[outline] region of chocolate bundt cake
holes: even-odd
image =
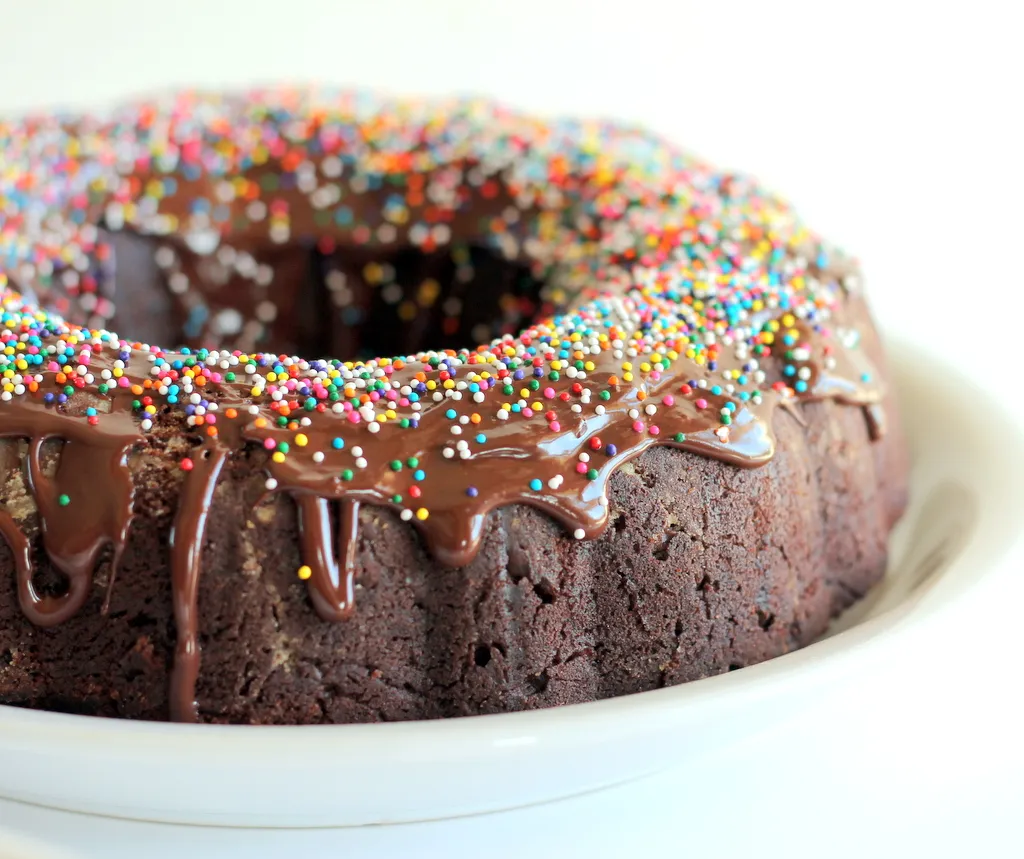
[[[43,116],[0,123],[0,703],[93,715],[208,722],[302,724],[431,718],[552,706],[659,688],[758,662],[805,645],[884,574],[888,533],[905,505],[908,460],[854,262],[801,227],[787,206],[742,176],[718,172],[644,131],[601,122],[539,121],[479,100],[389,101],[353,93],[283,90],[233,95],[183,94],[97,116]]]

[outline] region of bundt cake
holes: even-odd
[[[643,130],[597,121],[541,121],[481,100],[393,100],[352,92],[286,89],[227,95],[182,93],[93,116],[45,115],[0,122],[0,535],[0,703],[91,715],[229,723],[306,724],[434,718],[560,705],[649,690],[749,665],[808,644],[885,572],[888,533],[906,504],[907,456],[855,262],[802,228],[786,205],[743,176],[719,172]]]

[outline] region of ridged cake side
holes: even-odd
[[[259,450],[228,463],[213,497],[199,596],[202,663],[197,689],[200,720],[212,722],[314,724],[426,718],[525,709],[592,700],[672,685],[755,663],[806,645],[823,633],[832,617],[867,591],[885,572],[888,533],[905,506],[908,462],[896,410],[890,397],[884,404],[888,432],[873,444],[863,412],[828,401],[774,414],[777,454],[764,468],[744,469],[684,451],[657,447],[643,453],[611,477],[612,525],[594,541],[577,541],[541,512],[517,504],[490,515],[479,555],[464,569],[445,568],[433,561],[415,530],[389,511],[364,506],[360,519],[356,588],[357,612],[340,624],[319,619],[294,571],[301,562],[295,504],[279,495],[257,505],[264,491]],[[136,517],[104,615],[110,564],[102,563],[82,611],[55,629],[39,629],[25,619],[17,604],[11,552],[0,543],[0,703],[127,718],[166,719],[175,637],[167,543],[183,475],[177,464],[185,438],[168,434],[161,453],[134,458]],[[18,463],[7,462],[0,498],[34,540],[41,582],[54,575],[39,547],[38,524]],[[881,367],[880,349],[863,312],[866,347]],[[0,446],[9,456],[20,443],[3,439]]]

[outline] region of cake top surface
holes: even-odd
[[[366,94],[287,89],[228,95],[185,93],[91,117],[46,116],[1,123],[0,254],[3,272],[23,290],[44,290],[57,277],[88,294],[92,259],[105,253],[100,227],[177,237],[208,253],[227,243],[281,245],[298,240],[366,247],[406,245],[427,249],[469,237],[530,264],[568,311],[481,347],[354,361],[206,350],[166,350],[100,329],[81,328],[8,292],[4,308],[3,401],[41,403],[57,415],[82,390],[130,408],[142,433],[151,428],[161,406],[170,405],[198,435],[217,439],[228,427],[269,450],[278,470],[339,492],[363,491],[423,522],[441,508],[464,521],[467,512],[434,502],[438,489],[458,487],[459,507],[477,506],[490,471],[520,477],[511,494],[549,503],[562,494],[587,495],[587,484],[616,454],[607,451],[665,440],[756,464],[770,455],[770,431],[756,413],[779,400],[835,394],[866,403],[875,398],[870,369],[846,366],[856,335],[837,318],[853,270],[799,224],[787,205],[744,177],[720,173],[649,133],[611,123],[531,118],[481,100],[385,100]],[[599,437],[614,411],[628,426],[618,445]],[[103,407],[81,418],[102,425]],[[444,476],[422,467],[435,458]]]

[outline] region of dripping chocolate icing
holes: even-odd
[[[801,318],[785,324],[808,351],[797,361],[805,390],[777,393],[766,384],[759,402],[699,384],[710,376],[708,367],[680,356],[656,370],[635,369],[627,382],[622,357],[609,348],[587,356],[595,366],[582,377],[546,373],[529,398],[543,406],[498,418],[498,403],[517,400],[535,374],[516,379],[511,396],[491,389],[484,403],[468,397],[419,400],[420,408],[392,403],[395,415],[375,432],[332,410],[294,411],[309,424],[279,427],[273,399],[253,394],[249,377],[228,381],[221,365],[231,352],[196,353],[131,349],[128,361],[115,362],[124,344],[91,342],[90,372],[121,371],[107,392],[77,391],[63,404],[45,404],[42,398],[67,371],[44,370],[38,388],[0,403],[0,436],[27,439],[26,480],[37,509],[44,550],[68,583],[62,596],[38,594],[33,585],[32,547],[10,513],[0,508],[0,531],[14,555],[21,608],[34,623],[48,627],[71,618],[85,603],[101,551],[112,548],[114,570],[132,521],[134,492],[128,456],[148,454],[134,387],[153,380],[154,359],[214,367],[219,378],[208,377],[202,396],[217,408],[216,436],[203,431],[203,424],[184,430],[201,442],[188,459],[171,537],[170,561],[177,640],[171,682],[171,718],[196,721],[195,688],[200,666],[198,598],[207,515],[223,468],[232,456],[253,445],[290,453],[267,464],[268,490],[290,494],[298,508],[301,547],[311,605],[323,621],[342,621],[353,612],[360,509],[369,504],[408,512],[437,560],[453,568],[467,564],[478,550],[488,513],[507,504],[526,503],[547,512],[580,539],[599,537],[609,520],[608,481],[616,469],[654,444],[667,445],[746,467],[761,466],[773,456],[772,412],[777,407],[823,398],[863,407],[873,438],[884,432],[876,375],[845,324],[841,290],[826,323]],[[570,222],[586,213],[587,175],[581,174],[577,195],[557,206],[537,195],[522,203],[522,182],[494,168],[500,183],[486,195],[472,184],[462,186],[445,219],[451,236],[482,240],[479,224],[515,204],[520,215],[504,235],[513,237],[505,256],[524,258],[547,283],[565,283],[567,313],[598,307],[598,317],[628,337],[678,313],[680,297],[671,290],[644,291],[646,273],[672,262],[594,248],[593,231],[644,238],[651,230],[645,219],[632,224],[626,212],[610,212],[587,228],[564,227],[600,264],[581,274],[572,250],[528,249],[540,223],[554,214]],[[361,226],[373,237],[384,223],[382,194],[371,189],[350,199],[352,224],[323,226],[304,192],[294,188],[279,192],[291,214],[289,239],[278,243],[264,223],[235,223],[217,233],[212,247],[243,248],[256,259],[288,259],[288,249],[327,237],[334,246],[367,249],[413,245],[409,229],[397,228],[391,242],[356,237]],[[209,196],[212,179],[176,173],[178,193],[161,201],[160,213],[188,223],[188,201]],[[292,264],[273,268],[280,324],[294,330],[297,323],[282,312],[308,284]],[[482,168],[481,156],[471,151],[435,159],[421,171],[428,178],[449,171],[462,175]],[[395,391],[439,370],[424,357],[410,356],[386,378]],[[444,354],[449,375],[499,367],[483,350]],[[664,206],[656,180],[634,194],[637,211]],[[190,258],[188,231],[163,238],[172,262]],[[727,348],[717,352],[715,373],[742,372],[747,361]],[[63,442],[54,476],[45,475],[40,452],[47,438]],[[767,307],[752,313],[752,331],[788,316],[784,307]],[[237,292],[233,302],[248,316],[265,294],[264,289]],[[410,122],[410,138],[395,149],[411,156],[423,151],[422,130]],[[532,325],[519,338],[508,338],[493,349],[513,348],[539,336]],[[280,164],[238,171],[255,179],[286,171]],[[123,227],[144,235],[165,231],[139,218]],[[820,279],[839,279],[825,264],[807,269]],[[299,378],[317,368],[317,362],[292,362]],[[46,296],[47,290],[12,273],[12,281]],[[201,267],[190,263],[189,276],[204,293]],[[354,467],[354,447],[362,448],[367,467]],[[100,223],[105,201],[96,201],[89,213]],[[87,398],[96,414],[85,415],[75,398]],[[605,400],[582,394],[587,388],[608,393]],[[307,159],[322,171],[324,154]],[[410,497],[413,486],[422,490],[422,504]],[[467,456],[455,450],[459,441],[467,441]],[[415,428],[398,429],[403,418]],[[297,446],[297,428],[306,440]],[[342,436],[346,448],[332,446]]]

